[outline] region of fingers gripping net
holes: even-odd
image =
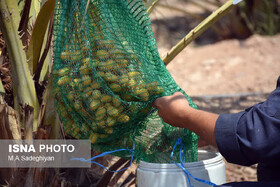
[[[53,68],[54,86],[54,93],[56,100],[56,105],[60,118],[64,125],[65,132],[77,139],[91,139],[92,148],[101,151],[108,151],[123,148],[131,148],[135,141],[135,159],[153,162],[162,162],[167,161],[168,157],[177,138],[182,136],[185,141],[187,161],[196,161],[197,147],[197,136],[193,133],[183,129],[172,127],[164,123],[152,110],[151,104],[158,97],[170,95],[176,91],[184,92],[180,89],[166,69],[158,54],[157,48],[150,21],[145,8],[140,0],[61,0],[57,0],[56,6],[54,28],[54,64]],[[127,153],[115,153],[122,157],[128,157]],[[187,95],[191,107],[196,107]]]

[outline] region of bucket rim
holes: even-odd
[[[207,155],[212,156],[208,159],[206,159],[194,162],[183,163],[186,168],[205,167],[205,168],[210,167],[214,165],[220,164],[224,162],[223,159],[222,155],[218,152],[214,151],[202,150],[198,150],[198,154],[203,155]],[[142,161],[140,161],[139,164],[138,168],[145,169],[180,169],[178,166],[173,163],[153,163]]]

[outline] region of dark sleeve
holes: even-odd
[[[215,131],[215,135],[218,148],[221,153],[225,158],[229,162],[242,165],[250,165],[261,162],[264,163],[272,163],[279,164],[280,160],[280,83],[280,77],[278,80],[277,88],[271,93],[266,101],[255,105],[241,112],[234,114],[221,114],[216,122]]]

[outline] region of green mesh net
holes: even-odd
[[[54,27],[54,64],[53,68],[54,86],[54,94],[56,101],[56,107],[66,133],[77,139],[90,139],[92,148],[102,152],[135,147],[135,159],[150,162],[167,162],[177,138],[182,137],[186,148],[185,158],[186,162],[197,161],[197,135],[185,129],[176,128],[164,123],[158,116],[156,111],[151,106],[152,102],[157,98],[162,96],[171,95],[176,91],[184,93],[192,107],[197,107],[174,81],[159,56],[149,17],[141,0],[57,0],[56,5]],[[127,152],[119,152],[114,155],[126,158],[131,157]]]

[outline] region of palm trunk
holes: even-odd
[[[60,123],[58,115],[56,111],[54,97],[52,92],[53,82],[53,81],[52,74],[49,78],[49,82],[47,86],[46,90],[44,94],[42,106],[43,104],[45,107],[45,111],[43,115],[41,116],[44,116],[43,120],[43,124],[51,127],[50,139],[59,139],[61,138],[60,131]]]
[[[20,20],[15,12],[19,12],[18,11],[17,1],[1,0],[0,3],[0,28],[3,33],[6,43],[11,64],[11,71],[13,79],[13,87],[15,108],[21,115],[22,107],[30,105],[34,110],[33,126],[33,130],[36,131],[37,129],[37,122],[39,111],[39,105],[38,100],[36,94],[34,83],[28,67],[26,56],[23,47],[22,43],[18,34],[18,26],[14,22],[14,20]],[[9,7],[8,5],[7,1],[9,3]]]

